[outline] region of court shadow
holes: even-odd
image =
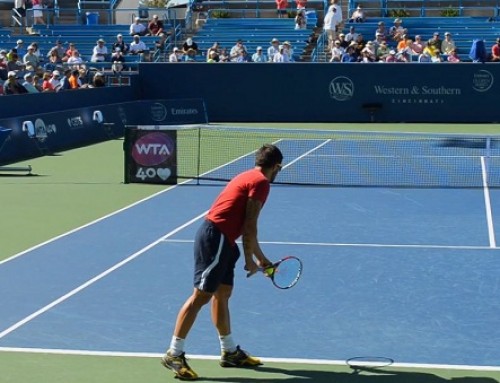
[[[430,373],[422,372],[399,371],[379,369],[370,369],[366,368],[354,370],[351,372],[339,372],[324,370],[322,371],[314,370],[287,369],[271,367],[259,367],[254,369],[255,373],[255,377],[223,377],[211,378],[201,377],[201,381],[241,383],[302,383],[306,382],[321,383],[499,383],[498,380],[488,377],[467,377],[469,376],[451,378],[447,379]],[[281,375],[279,377],[273,378],[268,375],[273,373]],[[266,373],[266,377],[259,377],[259,372]],[[283,375],[289,376],[284,378]]]

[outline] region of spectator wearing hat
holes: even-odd
[[[19,94],[25,94],[29,92],[22,85],[18,83],[16,77],[17,77],[17,73],[13,71],[9,71],[7,80],[4,82],[3,87],[4,94],[8,95]]]
[[[91,57],[91,62],[105,62],[108,55],[108,51],[106,46],[105,45],[105,40],[101,39],[97,40],[97,44],[93,49],[93,53]]]
[[[283,44],[285,52],[286,53],[288,57],[290,62],[294,62],[294,50],[290,42],[288,41],[284,41]]]
[[[262,46],[258,46],[256,49],[256,51],[252,56],[252,62],[259,63],[263,63],[268,61],[268,60],[267,56],[263,53],[263,48]]]
[[[349,18],[349,22],[354,23],[352,22],[357,23],[363,22],[365,21],[365,17],[364,12],[361,6],[359,4],[356,9],[353,12],[350,19]]]
[[[270,43],[270,45],[267,49],[267,55],[269,62],[273,62],[274,56],[275,55],[278,53],[279,53],[279,47],[280,43],[278,39],[277,38],[273,38]]]
[[[273,60],[274,63],[282,63],[289,62],[289,58],[285,50],[285,49],[284,45],[279,45],[278,48],[278,53],[274,55]]]
[[[183,53],[178,47],[174,47],[172,52],[169,56],[169,62],[174,63],[182,62],[183,60]]]
[[[24,55],[23,60],[23,62],[27,69],[30,70],[36,71],[38,69],[40,61],[39,62],[39,57],[34,53],[35,51],[35,47],[31,44],[28,48],[28,52]]]
[[[427,47],[432,47],[440,53],[441,53],[442,41],[440,38],[440,36],[439,32],[434,32],[432,38],[428,40],[427,45]]]
[[[491,57],[490,61],[495,62],[500,62],[500,38],[498,38],[497,37],[496,42],[491,48]]]
[[[397,17],[394,21],[393,26],[390,28],[389,33],[390,36],[393,41],[399,42],[403,37],[401,37],[405,34],[405,30],[402,26],[402,20],[398,18]]]
[[[150,22],[149,21],[148,28],[148,34],[152,36],[158,36],[162,33],[164,33],[164,26],[163,22],[159,19],[158,15],[155,14]]]
[[[450,32],[445,32],[445,39],[442,41],[441,46],[441,53],[446,54],[448,54],[447,55],[451,53],[451,51],[456,49],[456,45],[452,37]]]
[[[334,46],[331,51],[331,57],[330,62],[340,62],[343,55],[344,55],[345,51],[345,49],[341,46],[340,41],[341,40],[337,40],[334,42]]]
[[[396,51],[392,49],[392,51],[391,49],[385,59],[385,62],[392,63],[393,63],[398,61],[396,55]]]
[[[117,47],[118,48],[119,48],[123,55],[126,55],[129,49],[129,46],[125,42],[123,39],[123,35],[121,33],[116,35],[116,40],[112,45],[112,51],[115,52]]]
[[[145,25],[140,22],[140,17],[135,17],[134,22],[130,25],[129,34],[132,36],[136,36],[134,35],[142,36],[146,35],[147,31],[147,29]]]
[[[345,49],[344,50],[348,47],[350,43],[346,41],[344,33],[340,33],[338,36],[338,40],[340,41],[340,46]]]
[[[28,92],[29,93],[39,93],[38,89],[35,87],[33,79],[33,74],[31,73],[26,73],[24,76],[24,81],[22,85]]]
[[[14,48],[19,57],[25,57],[23,56],[27,53],[27,49],[24,47],[24,43],[22,39],[18,39]]]
[[[54,70],[51,75],[51,77],[49,81],[52,86],[54,90],[58,90],[61,84],[61,75],[59,71],[58,70]]]

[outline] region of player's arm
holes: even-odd
[[[262,208],[262,202],[255,199],[249,198],[247,202],[245,218],[242,237],[245,260],[245,267],[250,274],[255,273],[259,266],[254,262],[253,256],[255,255],[261,266],[269,264],[269,262],[263,253],[258,242],[257,235],[257,225],[260,212]]]

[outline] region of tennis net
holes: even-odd
[[[269,128],[243,128],[207,125],[177,129],[177,173],[179,178],[195,179],[200,183],[229,180],[241,171],[254,167],[254,153],[263,143],[275,143],[284,153],[284,168],[275,181],[279,184],[325,186],[378,187],[474,188],[479,187],[500,187],[500,136],[490,136],[365,132],[330,131]]]

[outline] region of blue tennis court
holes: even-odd
[[[260,220],[259,238],[267,256],[274,259],[296,254],[304,263],[304,274],[295,288],[285,291],[275,289],[262,275],[247,279],[240,259],[232,305],[233,335],[243,347],[264,358],[340,361],[356,356],[377,356],[393,358],[396,363],[408,365],[462,366],[500,370],[500,300],[500,252],[497,246],[500,190],[483,187],[456,188],[338,187],[311,187],[274,185]],[[223,185],[196,185],[186,182],[43,244],[0,264],[0,288],[7,292],[0,299],[0,350],[22,349],[84,351],[148,354],[162,354],[168,345],[178,309],[192,290],[192,250],[194,234],[210,205]],[[309,142],[299,150],[290,141],[284,141],[285,168],[279,177],[287,178],[289,173],[303,172],[307,163],[330,156],[332,142]],[[211,323],[207,306],[186,341],[187,354],[206,356],[219,355],[217,335]],[[485,177],[483,156],[474,153],[453,163],[480,184]],[[232,171],[239,171],[252,164],[252,153],[228,164]],[[357,156],[358,166],[370,169],[364,176],[371,177],[371,167]],[[352,166],[351,162],[340,167],[344,172]],[[447,168],[447,174],[455,174],[455,168]],[[382,153],[383,161],[394,154]]]

